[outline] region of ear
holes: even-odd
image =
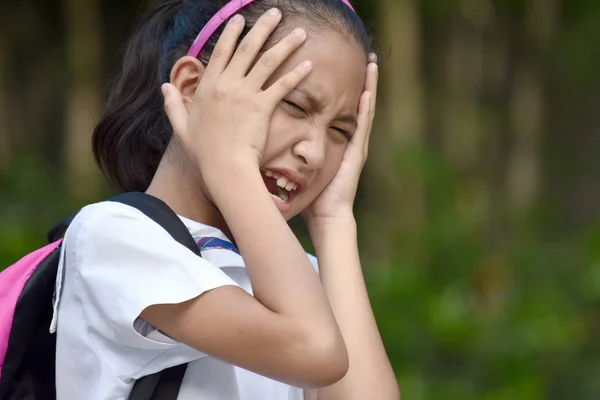
[[[170,83],[176,87],[182,95],[184,103],[189,112],[194,96],[195,92],[205,71],[205,67],[197,58],[186,56],[178,60],[173,67],[170,76]]]

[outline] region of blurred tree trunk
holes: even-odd
[[[540,162],[539,145],[543,108],[543,86],[540,77],[534,67],[526,64],[518,67],[515,78],[511,103],[511,117],[514,134],[512,149],[509,157],[507,169],[507,194],[510,207],[512,211],[527,211],[534,203],[537,198]]]
[[[435,72],[443,79],[441,94],[439,128],[443,153],[446,164],[458,178],[450,199],[452,212],[456,213],[455,218],[460,221],[468,236],[482,241],[491,250],[474,267],[473,273],[477,283],[475,294],[481,309],[489,312],[500,309],[506,296],[509,269],[501,254],[497,254],[497,237],[502,237],[497,230],[497,221],[502,219],[495,194],[503,191],[503,169],[496,167],[503,164],[502,149],[499,138],[503,136],[503,113],[487,104],[484,99],[500,99],[507,80],[508,62],[506,39],[507,34],[490,0],[461,0],[450,21],[447,36],[438,35],[445,44],[440,56],[441,60]]]
[[[443,102],[442,123],[443,134],[442,139],[444,152],[447,162],[458,172],[476,172],[481,158],[481,150],[482,130],[479,100],[482,91],[483,73],[483,50],[485,45],[483,35],[483,31],[490,17],[487,9],[492,7],[487,0],[461,0],[460,14],[455,16],[447,37],[446,58],[440,65],[446,70],[441,72],[446,82],[444,92],[446,96]]]
[[[0,37],[0,173],[6,172],[11,162],[11,145],[8,118],[9,117],[7,96],[8,98],[8,88],[6,84],[8,77],[8,44],[5,34]]]
[[[484,231],[490,210],[491,188],[487,182],[483,166],[487,157],[486,150],[494,150],[485,146],[485,134],[494,124],[487,124],[486,118],[481,101],[485,90],[484,85],[485,71],[488,66],[485,63],[485,49],[489,50],[485,32],[493,21],[494,9],[489,0],[461,0],[449,27],[449,32],[446,38],[446,48],[441,57],[440,74],[444,79],[443,97],[441,103],[441,140],[444,157],[451,170],[460,177],[453,201],[459,218],[467,222],[473,234],[478,235]]]
[[[82,1],[78,0],[64,0],[64,11],[66,15],[68,60],[72,76],[71,86],[69,91],[67,109],[67,130],[66,145],[68,181],[68,190],[73,199],[80,201],[89,201],[98,200],[100,183],[99,174],[91,154],[91,135],[94,125],[99,118],[101,97],[99,85],[100,80],[101,54],[99,1],[95,0]]]
[[[547,50],[556,32],[559,13],[559,0],[532,0],[523,26],[527,53],[517,67],[512,89],[511,112],[511,120],[514,132],[513,146],[509,157],[507,173],[507,192],[509,204],[512,212],[516,213],[516,217],[523,211],[529,210],[537,200],[540,182],[541,154],[540,156],[541,138],[544,129],[545,109],[544,98],[545,84],[544,80],[545,72],[542,56]]]
[[[377,3],[378,28],[383,56],[379,88],[380,96],[377,119],[373,132],[369,161],[364,182],[364,194],[367,198],[367,212],[360,218],[366,232],[376,232],[364,242],[376,263],[392,257],[392,251],[415,244],[405,242],[408,237],[417,240],[424,221],[424,206],[423,181],[415,161],[423,143],[423,121],[421,69],[421,28],[418,4],[415,0],[383,0]]]

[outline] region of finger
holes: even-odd
[[[260,89],[285,60],[304,43],[307,37],[305,29],[298,28],[283,39],[275,46],[263,54],[256,64],[248,74],[248,78],[254,86]]]
[[[218,41],[212,53],[205,72],[205,76],[213,76],[220,75],[225,70],[233,55],[239,38],[242,33],[245,26],[245,22],[244,17],[238,14],[230,19]]]
[[[187,127],[188,113],[184,103],[183,98],[177,88],[171,84],[166,83],[161,88],[164,99],[164,109],[173,129],[174,136],[179,137],[186,133]]]
[[[369,124],[367,133],[367,137],[365,143],[365,153],[367,153],[374,120],[376,107],[377,97],[378,81],[378,77],[379,73],[377,64],[371,63],[368,67],[367,75],[366,90],[371,92],[371,100],[370,109]]]
[[[365,84],[365,91],[369,91],[374,95],[373,98],[375,99],[377,93],[378,79],[378,65],[374,63],[370,63],[367,67],[367,74]]]
[[[357,126],[354,134],[351,139],[351,144],[359,149],[364,149],[364,145],[367,140],[369,131],[368,133],[370,122],[370,109],[372,101],[372,94],[367,91],[362,94],[359,105],[358,115],[357,122]]]
[[[269,37],[277,27],[282,17],[281,11],[275,8],[273,8],[259,18],[254,26],[244,38],[235,52],[227,69],[228,73],[236,77],[241,77],[245,76]]]
[[[265,91],[265,94],[269,100],[274,104],[278,104],[281,100],[293,90],[309,75],[312,70],[313,64],[309,61],[304,61],[292,71],[282,76]]]
[[[377,54],[373,53],[369,53],[368,60],[369,63],[373,63],[377,64],[378,60],[378,58]]]

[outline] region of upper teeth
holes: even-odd
[[[288,191],[294,191],[298,188],[298,184],[289,181],[286,177],[282,175],[272,171],[266,170],[264,172],[266,176],[274,178],[277,182],[277,186]]]

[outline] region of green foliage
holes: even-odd
[[[546,243],[532,225],[510,237],[502,248],[490,242],[475,225],[462,217],[458,205],[451,200],[470,183],[455,175],[434,156],[422,159],[430,190],[430,213],[421,247],[402,248],[387,265],[375,266],[369,277],[370,294],[380,329],[400,383],[404,399],[478,399],[493,400],[600,399],[600,384],[596,383],[600,372],[598,337],[597,306],[600,301],[600,230],[590,231],[584,248],[574,236],[559,243]]]
[[[49,229],[66,217],[77,211],[83,205],[74,203],[65,192],[64,181],[57,170],[46,165],[38,158],[30,156],[19,156],[6,173],[0,175],[0,186],[2,193],[0,200],[0,270],[15,262],[26,254],[46,244],[46,234]]]

